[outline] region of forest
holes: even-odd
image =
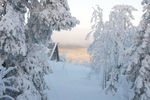
[[[99,6],[95,6],[94,9],[91,20],[92,25],[90,31],[85,38],[87,40],[92,36],[93,40],[87,50],[90,57],[90,61],[81,63],[76,62],[74,65],[71,61],[66,61],[64,56],[60,56],[60,62],[56,61],[51,61],[49,44],[53,42],[52,35],[54,31],[70,30],[80,24],[80,22],[77,17],[72,16],[67,0],[0,0],[0,100],[150,100],[150,23],[150,0],[142,0],[141,3],[143,7],[143,14],[140,22],[136,27],[133,23],[134,17],[133,13],[138,10],[131,5],[122,4],[114,6],[109,13],[109,20],[104,22],[103,9]]]

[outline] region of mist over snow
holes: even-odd
[[[86,36],[90,30],[88,29],[81,28],[77,27],[78,28],[74,28],[70,31],[66,31],[56,32],[58,31],[53,32],[52,39],[54,42],[58,42],[60,46],[60,47],[71,48],[86,48],[90,45],[92,41],[92,36],[90,39],[86,40],[85,39]]]

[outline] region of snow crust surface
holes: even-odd
[[[74,65],[70,63],[64,63],[62,62],[58,63],[54,63],[53,61],[53,68],[52,66],[53,73],[46,76],[45,79],[47,84],[49,85],[50,89],[45,91],[46,92],[48,96],[48,100],[125,100],[117,95],[113,96],[111,95],[107,95],[101,90],[100,85],[98,80],[99,78],[94,75],[90,76],[92,77],[87,77],[89,76],[90,68],[87,67],[83,65]]]

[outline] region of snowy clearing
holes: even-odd
[[[99,90],[101,89],[97,78],[94,76],[93,76],[90,78],[88,78],[88,74],[89,74],[90,70],[89,68],[82,65],[74,65],[70,63],[54,63],[53,66],[53,73],[46,76],[45,79],[47,84],[48,84],[50,88],[51,89],[46,91],[48,95],[48,100],[124,100],[117,96],[115,96],[105,95],[103,91]]]

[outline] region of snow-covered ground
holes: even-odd
[[[120,98],[121,97],[115,96],[105,95],[103,91],[100,88],[100,86],[97,78],[93,76],[90,78],[89,79],[88,75],[90,71],[90,69],[89,68],[82,65],[74,65],[70,63],[65,63],[59,62],[61,63],[53,63],[52,70],[53,68],[53,73],[46,76],[45,78],[46,82],[50,88],[51,89],[46,91],[48,95],[48,100],[124,100]]]

